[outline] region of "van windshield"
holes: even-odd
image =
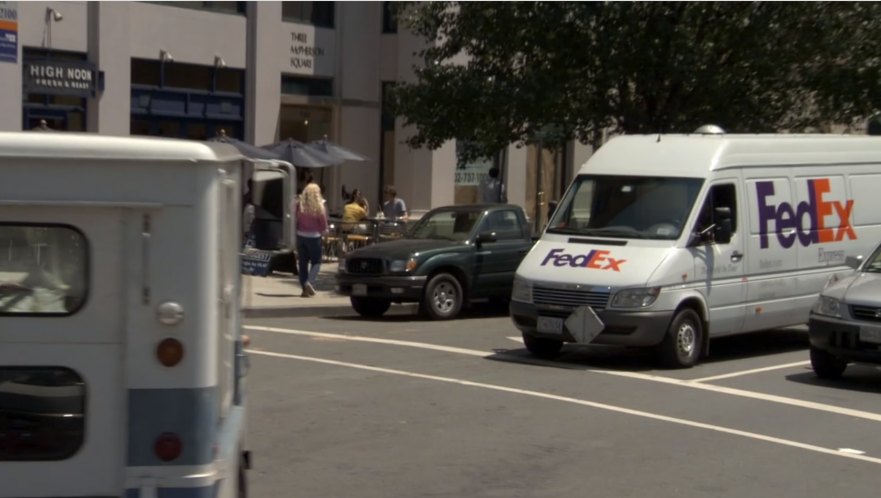
[[[679,237],[703,182],[700,178],[626,176],[608,175],[581,175],[576,178],[550,219],[547,232],[580,235],[589,235],[616,238],[627,238],[673,240]]]

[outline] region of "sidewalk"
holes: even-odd
[[[301,290],[297,276],[287,273],[274,273],[266,277],[242,275],[242,309],[245,317],[268,317],[311,316],[325,314],[341,314],[348,313],[355,314],[348,297],[337,294],[335,290],[337,263],[334,261],[321,264],[316,287],[316,295],[308,298],[301,297]]]

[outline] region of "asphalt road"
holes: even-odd
[[[839,382],[820,381],[809,368],[805,328],[791,329],[713,341],[709,360],[689,370],[662,370],[645,351],[608,348],[566,349],[558,361],[538,361],[528,355],[504,310],[473,312],[458,320],[434,323],[395,309],[381,320],[363,320],[354,315],[249,320],[245,326],[252,339],[249,385],[249,438],[255,466],[250,475],[252,497],[687,497],[874,496],[881,481],[881,404],[881,369],[852,365]]]

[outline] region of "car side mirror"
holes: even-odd
[[[853,269],[858,269],[862,263],[862,255],[858,256],[847,256],[845,259],[845,265]]]
[[[495,232],[482,232],[477,235],[475,242],[475,245],[478,247],[485,243],[497,242],[497,237]]]

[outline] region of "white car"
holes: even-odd
[[[852,273],[842,278],[832,278],[821,293],[810,314],[809,324],[810,344],[810,356],[812,367],[818,377],[832,379],[840,377],[850,362],[860,362],[881,364],[881,245],[864,263],[859,258],[847,257],[847,264],[855,269]]]

